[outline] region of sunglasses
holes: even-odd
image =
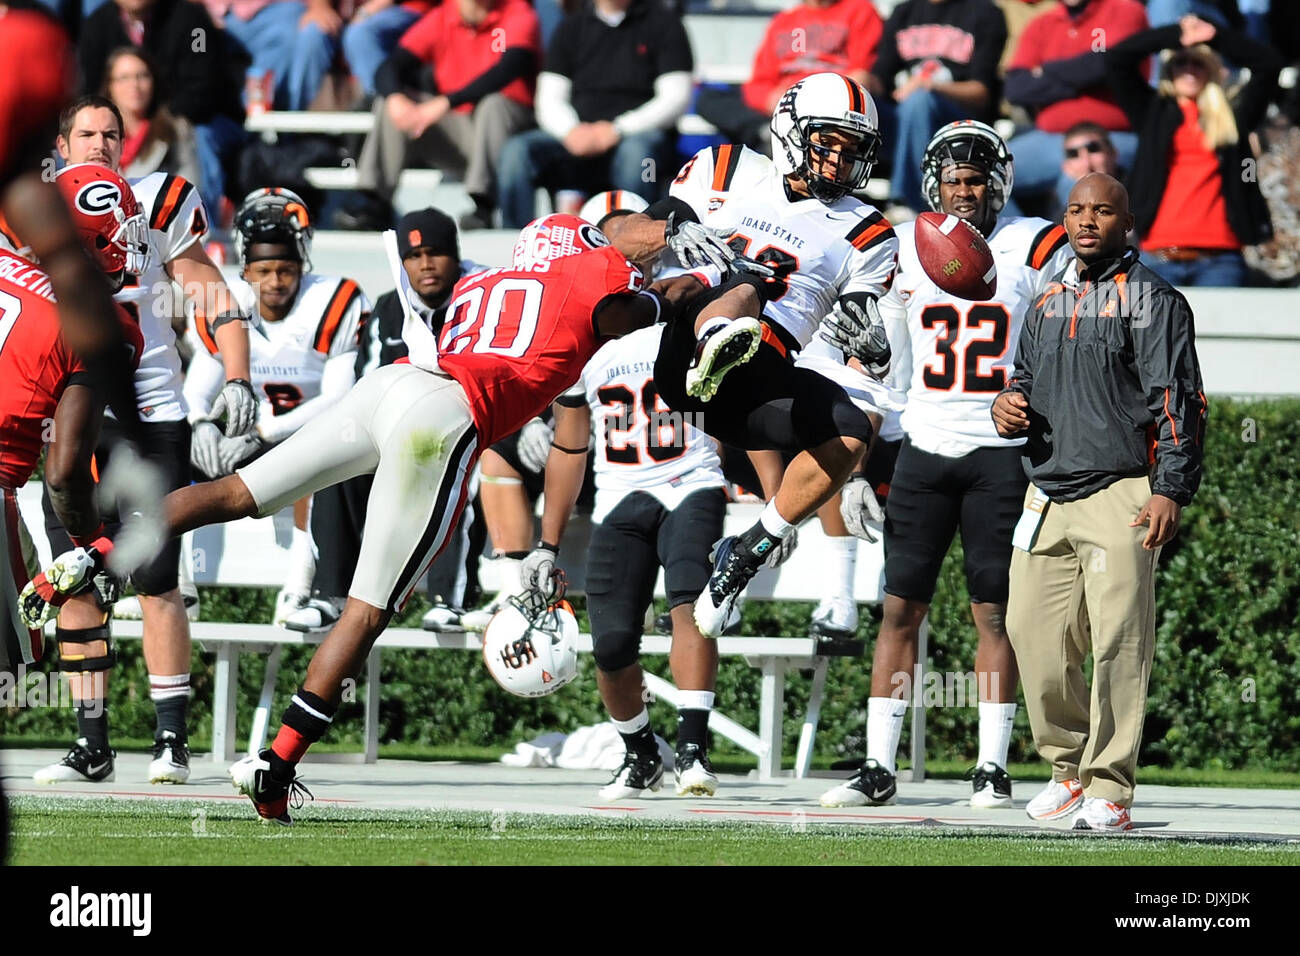
[[[1196,57],[1188,55],[1176,55],[1170,61],[1170,70],[1194,69],[1208,71],[1208,68],[1204,62]]]
[[[1100,140],[1091,140],[1079,146],[1065,148],[1065,155],[1067,158],[1074,159],[1085,153],[1096,154],[1106,152],[1106,147]]]

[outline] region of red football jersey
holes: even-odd
[[[540,264],[536,270],[492,270],[468,276],[457,282],[439,341],[438,365],[461,384],[469,399],[481,443],[484,448],[511,434],[540,413],[579,378],[582,369],[602,343],[593,322],[593,310],[609,295],[635,295],[645,287],[644,274],[610,246]]]
[[[8,7],[0,15],[0,62],[8,67],[0,74],[0,185],[15,172],[14,165],[22,158],[21,151],[34,138],[52,135],[59,111],[75,86],[76,64],[71,46],[60,24],[44,10],[27,10]]]
[[[48,277],[36,265],[17,256],[0,252],[0,486],[16,490],[28,480],[36,465],[63,391],[85,369],[81,361],[66,345],[61,336],[57,308]],[[138,325],[119,307],[127,344],[136,363],[144,346]]]

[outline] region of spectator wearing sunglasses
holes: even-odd
[[[1189,15],[1177,24],[1141,32],[1112,48],[1107,56],[1107,74],[1117,99],[1139,135],[1138,151],[1127,180],[1144,261],[1168,281],[1179,286],[1240,286],[1247,276],[1241,247],[1265,241],[1272,235],[1271,217],[1259,187],[1248,135],[1265,117],[1268,104],[1277,91],[1282,58],[1272,49],[1238,32]],[[1250,70],[1250,77],[1231,102],[1222,84],[1224,73],[1220,54]],[[1164,49],[1158,87],[1154,89],[1137,77],[1137,65]]]

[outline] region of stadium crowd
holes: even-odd
[[[695,81],[709,64],[708,52],[693,50],[681,22],[682,13],[756,13],[742,4],[675,3],[670,0],[365,0],[85,0],[64,18],[84,18],[78,50],[84,90],[110,96],[126,117],[125,165],[132,176],[161,168],[195,182],[217,226],[228,226],[235,201],[271,177],[306,196],[324,225],[371,229],[394,225],[393,195],[402,169],[427,164],[462,185],[474,207],[460,219],[460,228],[521,227],[533,218],[538,187],[562,210],[575,212],[583,197],[614,187],[654,200],[666,194],[669,176],[695,148],[680,151],[677,123],[690,112],[713,124],[720,137],[771,153],[768,119],[782,90],[813,71],[831,69],[862,82],[877,100],[885,145],[875,174],[888,182],[887,216],[901,222],[923,208],[918,160],[933,131],[953,119],[1005,120],[1017,171],[1011,212],[1058,218],[1069,187],[1085,170],[1114,170],[1144,202],[1138,211],[1140,247],[1178,284],[1265,285],[1296,282],[1300,245],[1288,192],[1300,98],[1276,82],[1285,63],[1300,59],[1296,13],[1288,4],[1259,0],[806,0],[773,13],[743,85]],[[361,140],[288,135],[269,148],[242,127],[245,116],[265,110],[369,110],[374,129]],[[326,195],[305,183],[304,167],[356,163],[356,191]],[[1200,84],[1196,123],[1165,108],[1178,82]],[[1180,56],[1179,19],[1193,13],[1214,26],[1208,39]],[[1218,180],[1188,138],[1197,124],[1221,168]],[[1214,209],[1186,205],[1207,176],[1214,182]]]

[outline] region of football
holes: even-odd
[[[964,299],[979,301],[990,299],[996,294],[997,282],[996,266],[990,248],[982,235],[966,221],[955,216],[926,211],[917,218],[915,229],[916,250],[921,266],[934,283],[946,292]]]

